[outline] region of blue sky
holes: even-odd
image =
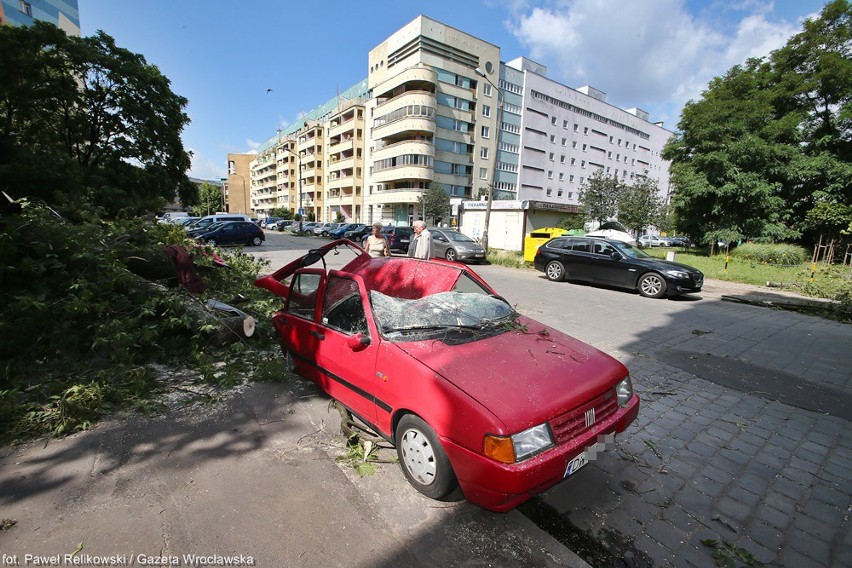
[[[250,152],[285,125],[368,76],[367,52],[421,13],[501,47],[503,62],[523,55],[548,66],[548,77],[574,88],[589,84],[607,93],[609,103],[625,108],[637,106],[675,130],[683,103],[699,96],[709,80],[750,56],[764,56],[801,30],[803,18],[817,15],[825,3],[820,0],[501,0],[362,1],[315,0],[311,2],[277,0],[79,0],[82,35],[91,35],[99,28],[116,39],[118,45],[143,55],[171,80],[173,91],[189,99],[188,113],[192,121],[183,133],[184,146],[193,152],[192,177],[215,180],[226,174],[226,154]]]

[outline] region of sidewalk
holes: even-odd
[[[18,521],[11,529],[0,531],[0,544],[5,566],[13,555],[19,565],[34,564],[34,557],[55,557],[58,565],[98,565],[99,557],[109,556],[130,566],[158,560],[170,565],[193,566],[232,562],[274,568],[282,566],[510,566],[587,567],[585,563],[517,512],[499,516],[461,501],[436,503],[410,488],[395,463],[380,465],[377,475],[360,478],[349,465],[335,460],[345,446],[339,434],[339,414],[329,407],[329,400],[307,381],[292,379],[286,383],[253,383],[226,396],[224,403],[176,407],[160,418],[133,416],[126,420],[101,423],[96,429],[63,439],[35,442],[19,448],[4,448],[0,461],[0,518]],[[82,547],[74,558],[64,556]]]

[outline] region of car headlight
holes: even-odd
[[[616,385],[616,392],[618,405],[622,407],[626,405],[633,396],[632,382],[629,375]]]
[[[687,272],[676,270],[666,270],[665,273],[670,276],[676,278],[688,278],[689,276]]]
[[[484,451],[485,455],[503,463],[514,463],[532,456],[554,445],[548,424],[544,423],[509,437],[492,435],[486,435],[484,439]]]

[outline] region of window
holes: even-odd
[[[483,85],[483,94],[486,96],[491,96],[492,94],[492,87],[489,83],[485,82]]]
[[[583,144],[582,149],[583,152],[586,152],[587,150],[587,144]]]
[[[560,158],[560,163],[563,164],[566,162],[566,157],[565,155],[561,155]]]
[[[613,144],[614,138],[613,136],[609,136],[609,143],[612,144]]]
[[[553,172],[552,170],[548,170],[547,175],[548,179],[553,179]]]
[[[589,128],[588,127],[584,127],[584,135],[588,135]]]
[[[581,168],[585,168],[586,166],[586,161],[584,160],[582,161],[581,162]]]
[[[549,198],[552,194],[552,189],[550,188],[549,187],[546,191],[546,194]]]
[[[482,180],[486,180],[488,179],[487,172],[487,168],[481,167],[479,171],[479,178]]]
[[[561,189],[559,189],[557,195],[558,197],[562,197],[563,193],[563,190]]]
[[[571,158],[570,166],[571,165],[575,165],[576,160],[575,158]]]
[[[482,126],[481,129],[481,136],[484,138],[489,138],[490,134],[490,127],[486,126]]]
[[[32,11],[31,4],[28,2],[22,0],[20,3],[20,10],[26,15],[32,17]]]
[[[486,117],[490,117],[491,113],[491,107],[488,105],[483,105],[482,108],[482,116]]]
[[[561,144],[564,148],[567,144],[567,139],[563,137],[561,140]]]
[[[607,154],[608,159],[612,159],[612,153],[610,150]]]
[[[551,124],[555,126],[557,122],[557,118],[554,116],[552,117],[551,118]]]
[[[575,177],[574,175],[570,175],[569,178],[569,182],[573,183],[574,181],[574,177]],[[570,193],[569,196],[570,198]]]
[[[577,141],[572,141],[572,149],[576,149],[577,145]]]
[[[563,120],[563,128],[566,129],[568,128],[568,120]]]
[[[555,143],[555,135],[552,135],[551,133],[550,137],[550,141],[551,143]]]
[[[287,312],[294,315],[313,320],[315,309],[317,302],[317,292],[319,287],[321,276],[317,274],[296,274],[293,278],[288,297]]]
[[[558,177],[559,181],[564,181],[564,173],[560,172]]]
[[[550,161],[554,161],[555,154],[552,152],[550,153],[549,154],[549,159]]]
[[[488,148],[486,147],[482,147],[480,150],[480,157],[483,159],[488,159]]]
[[[345,278],[331,277],[328,282],[322,312],[322,320],[323,324],[347,334],[368,333],[368,328],[358,285],[353,281]]]
[[[572,125],[574,126],[573,128],[574,132],[578,132],[579,125],[577,124]]]

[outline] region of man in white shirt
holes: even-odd
[[[426,228],[425,221],[418,220],[413,222],[413,229],[415,234],[412,245],[410,248],[409,255],[415,258],[428,259],[432,257],[432,239],[431,234]]]

